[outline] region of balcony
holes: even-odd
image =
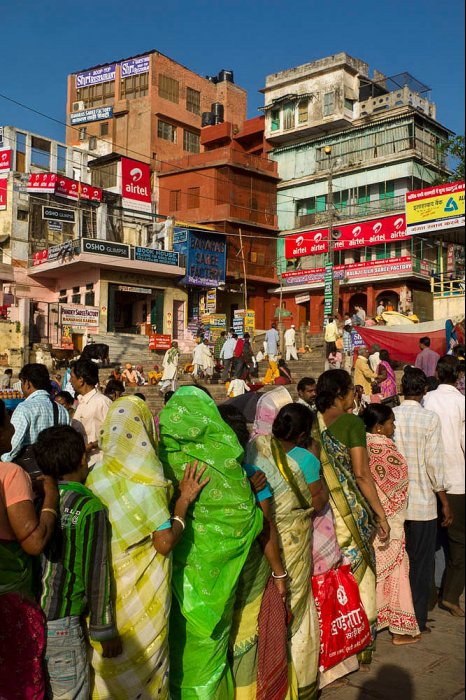
[[[176,160],[163,163],[160,164],[159,176],[174,172],[179,173],[185,170],[192,170],[196,169],[227,165],[234,166],[257,172],[263,175],[265,174],[278,179],[278,164],[275,162],[262,157],[246,154],[228,147],[224,147],[201,153],[185,156]]]
[[[403,211],[405,207],[405,194],[385,199],[372,200],[363,204],[351,203],[344,207],[335,207],[334,216],[334,224],[340,223],[344,221],[358,220],[370,217],[373,218],[393,212]],[[329,217],[328,212],[326,211],[295,216],[295,229],[312,226],[327,226]]]

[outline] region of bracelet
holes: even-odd
[[[51,508],[48,508],[46,507],[41,509],[41,513],[48,512],[52,514],[53,514],[57,519],[58,515],[57,511]]]
[[[288,573],[286,569],[285,568],[285,573],[281,575],[277,575],[273,572],[272,571],[272,576],[273,578],[278,580],[287,578],[288,577]]]
[[[186,526],[185,520],[180,516],[174,516],[170,519],[173,521],[175,521],[179,522],[182,527],[182,531],[184,531]]]

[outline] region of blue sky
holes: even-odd
[[[163,0],[115,0],[111,2],[81,0],[75,3],[65,0],[0,0],[0,21],[2,26],[0,92],[60,121],[65,119],[66,75],[74,70],[156,49],[203,75],[217,73],[221,68],[234,69],[236,83],[249,90],[249,116],[255,116],[263,98],[259,92],[268,74],[342,51],[364,60],[387,75],[408,71],[432,88],[431,98],[437,105],[437,119],[454,131],[464,134],[464,0],[452,0],[444,5],[436,0],[394,0],[390,2],[326,0]],[[0,98],[0,124],[9,124],[64,140],[64,127]]]

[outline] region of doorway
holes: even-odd
[[[185,322],[185,301],[173,300],[173,339],[180,339],[184,338]]]
[[[84,334],[82,333],[72,333],[72,342],[75,350],[76,350],[80,353],[82,352],[83,348],[83,342]]]

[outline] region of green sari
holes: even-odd
[[[232,677],[227,661],[228,645],[232,622],[236,589],[239,577],[252,545],[262,529],[262,512],[256,507],[255,500],[241,464],[243,452],[234,433],[223,421],[213,400],[204,391],[192,386],[184,386],[179,388],[160,414],[160,456],[167,476],[176,486],[182,478],[186,465],[196,460],[208,466],[206,474],[211,480],[188,511],[185,531],[173,554],[173,601],[170,619],[170,689],[172,700],[231,700],[234,695]]]
[[[330,502],[335,520],[335,532],[339,546],[344,557],[351,565],[352,572],[358,584],[360,594],[371,628],[373,643],[357,656],[362,664],[371,663],[375,642],[377,619],[375,557],[372,543],[375,527],[371,508],[359,490],[353,473],[349,448],[325,424],[322,414],[318,413],[318,419],[314,425],[313,437],[321,446],[321,461],[324,477],[330,493]]]

